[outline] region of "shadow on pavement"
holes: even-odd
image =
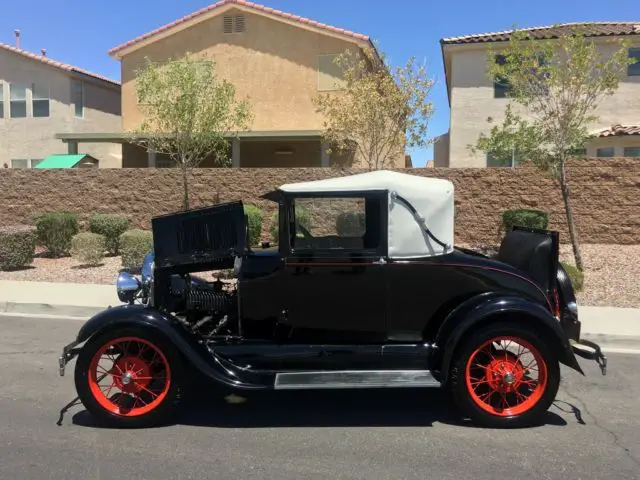
[[[193,426],[227,428],[280,428],[303,427],[428,427],[436,423],[465,427],[476,427],[470,422],[463,418],[446,391],[436,389],[368,390],[263,392],[246,395],[246,402],[239,404],[227,404],[220,392],[198,389],[198,396],[184,399],[174,423]],[[72,416],[72,422],[78,426],[97,427],[91,416],[84,410]],[[567,424],[563,418],[552,412],[547,412],[543,425],[563,426]]]

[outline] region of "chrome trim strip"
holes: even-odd
[[[337,389],[401,387],[440,387],[440,382],[435,379],[429,370],[366,370],[362,371],[318,371],[277,373],[273,389]]]

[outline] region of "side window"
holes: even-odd
[[[291,234],[291,246],[294,250],[339,251],[375,251],[381,248],[381,236],[382,202],[381,198],[367,198],[363,197],[329,197],[297,198],[293,200],[291,209],[294,220],[290,226],[291,230],[295,230],[295,235]]]

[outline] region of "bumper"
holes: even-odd
[[[75,347],[81,342],[75,341],[68,345],[63,348],[62,354],[59,358],[59,372],[60,376],[64,376],[66,364],[72,360],[79,353],[80,349]]]
[[[596,361],[601,369],[602,375],[606,375],[607,371],[607,357],[602,352],[600,346],[587,340],[582,340],[578,341],[572,340],[570,342],[574,354],[582,358]]]

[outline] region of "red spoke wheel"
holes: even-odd
[[[94,339],[90,339],[82,349],[76,364],[75,379],[79,397],[87,409],[99,422],[118,427],[128,427],[150,426],[161,422],[167,418],[172,411],[178,397],[179,383],[182,377],[182,369],[181,360],[175,348],[162,336],[154,331],[132,327],[108,332]]]
[[[457,352],[451,371],[451,386],[457,403],[475,422],[488,426],[498,427],[509,426],[524,426],[538,423],[555,398],[559,385],[559,365],[556,358],[536,332],[525,327],[508,324],[496,324],[483,328],[466,339]]]

